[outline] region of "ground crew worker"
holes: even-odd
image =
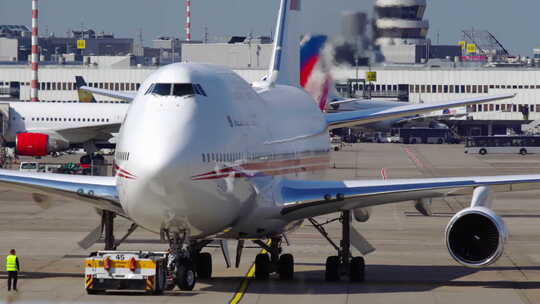
[[[18,273],[20,270],[20,266],[18,258],[17,258],[15,249],[11,249],[9,254],[6,258],[6,270],[8,273],[8,291],[9,291],[13,288],[14,291],[17,291],[17,287]]]

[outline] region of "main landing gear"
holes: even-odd
[[[326,261],[325,277],[326,281],[339,281],[342,276],[349,276],[350,281],[355,282],[363,282],[365,279],[365,261],[363,257],[352,257],[350,249],[351,245],[351,239],[350,235],[351,231],[351,211],[343,211],[340,217],[323,223],[319,223],[315,219],[311,218],[309,220],[311,223],[332,246],[336,249],[338,255],[328,257]],[[342,239],[339,244],[339,246],[330,238],[323,226],[327,224],[339,220],[342,226]]]
[[[255,265],[255,279],[260,280],[267,280],[271,273],[278,273],[280,280],[292,280],[294,277],[294,257],[290,254],[282,254],[282,238],[272,238],[268,244],[259,240],[253,241],[267,252],[265,253],[261,253],[256,256]]]

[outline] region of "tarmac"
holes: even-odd
[[[482,269],[471,269],[460,266],[449,256],[444,241],[444,230],[452,215],[457,211],[468,206],[470,198],[436,199],[433,205],[434,216],[424,217],[409,202],[376,207],[368,223],[355,223],[354,227],[372,243],[377,250],[366,257],[366,281],[362,283],[351,283],[345,278],[338,282],[329,283],[324,281],[324,264],[327,256],[336,255],[332,248],[309,223],[288,237],[291,246],[284,246],[284,252],[293,254],[295,259],[295,279],[286,283],[276,278],[263,282],[245,278],[260,248],[246,248],[240,267],[227,269],[220,250],[216,248],[207,248],[213,255],[214,278],[198,282],[194,290],[190,292],[171,291],[159,296],[137,293],[115,292],[104,295],[87,295],[84,288],[83,261],[89,252],[101,249],[104,244],[98,243],[88,250],[79,249],[77,243],[99,224],[100,220],[95,210],[84,205],[59,201],[46,205],[38,205],[32,201],[30,195],[0,188],[0,301],[7,303],[256,303],[416,303],[540,303],[540,191],[500,194],[495,195],[494,209],[505,221],[510,232],[510,237],[504,254],[495,265]],[[332,168],[328,173],[327,179],[381,179],[384,174],[389,178],[457,176],[540,173],[540,155],[466,155],[462,145],[355,144],[332,154]],[[18,293],[7,292],[4,259],[10,248],[16,248],[21,262],[22,272],[20,276]],[[123,250],[164,250],[168,246],[159,242],[159,236],[140,230],[119,247]],[[339,224],[334,222],[325,227],[336,242],[341,232]],[[116,220],[117,237],[128,229],[129,223],[123,220]],[[322,222],[335,216],[329,214],[317,219]],[[235,252],[235,241],[230,241],[231,254]]]

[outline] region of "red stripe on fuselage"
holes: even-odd
[[[125,175],[129,176],[134,179],[136,178],[136,175],[132,174],[129,172],[123,169],[117,165],[115,163],[115,170],[119,171],[119,173],[123,173]]]
[[[234,168],[230,167],[224,168],[218,171],[213,171],[197,175],[192,176],[193,179],[215,175],[219,174],[220,175],[229,176],[225,173],[229,173],[237,171],[248,170],[256,171],[257,170],[262,171],[266,170],[279,168],[284,167],[288,167],[306,165],[320,163],[328,163],[330,159],[326,156],[327,157],[314,157],[302,159],[298,159],[282,160],[275,161],[257,162],[239,165],[238,168]]]
[[[322,170],[328,168],[330,157],[311,157],[313,158],[286,160],[253,163],[241,165],[237,169],[233,168],[225,168],[221,170],[193,176],[191,180],[201,180],[218,179],[230,177],[239,178],[249,176],[241,170],[255,171],[253,175],[261,174],[274,176],[279,175],[302,172]]]
[[[249,170],[258,170],[273,169],[281,167],[287,167],[304,165],[317,163],[324,162],[328,163],[330,159],[327,155],[324,157],[316,157],[301,159],[282,160],[278,161],[273,161],[254,163],[250,163],[240,166],[244,169]]]
[[[328,164],[323,165],[305,167],[291,168],[276,170],[262,171],[260,173],[266,176],[276,176],[289,174],[296,173],[311,172],[324,170],[328,168]],[[236,173],[234,174],[224,174],[204,177],[194,178],[191,180],[197,181],[206,180],[210,180],[226,178],[241,178],[249,176],[244,173]]]

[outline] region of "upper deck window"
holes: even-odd
[[[173,84],[169,83],[155,83],[150,86],[145,95],[150,94],[154,94],[162,96],[173,96],[180,97],[194,95],[198,95],[207,96],[206,93],[199,84],[183,83],[177,83]]]

